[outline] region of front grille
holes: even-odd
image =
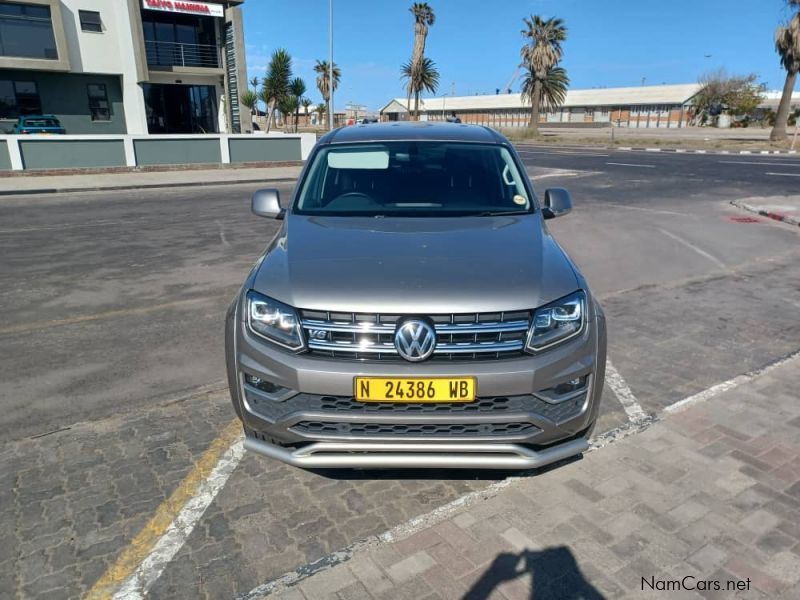
[[[522,354],[532,314],[528,311],[432,315],[428,316],[435,326],[437,341],[432,360],[485,360],[517,357]],[[333,312],[301,310],[302,325],[306,333],[310,353],[320,356],[351,360],[402,361],[394,345],[394,333],[399,322],[403,319],[401,315]]]
[[[549,403],[533,395],[502,396],[478,398],[475,402],[465,403],[366,403],[356,401],[353,397],[306,394],[301,393],[284,401],[276,401],[260,398],[245,386],[246,398],[253,411],[272,421],[285,420],[298,413],[325,413],[325,417],[336,422],[336,416],[343,413],[352,413],[365,415],[374,414],[396,414],[401,421],[404,414],[427,415],[511,413],[532,414],[546,419],[554,423],[559,423],[578,415],[586,402],[586,394],[555,404]]]
[[[296,433],[306,435],[318,435],[335,437],[340,436],[407,436],[411,437],[442,436],[452,437],[465,436],[485,436],[489,437],[516,436],[529,436],[539,430],[530,423],[519,422],[505,423],[447,424],[414,424],[392,423],[335,423],[316,421],[301,421],[290,429]]]

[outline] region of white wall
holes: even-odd
[[[64,23],[72,72],[121,75],[126,125],[128,134],[142,134],[147,132],[145,105],[142,90],[139,85],[135,61],[134,42],[127,4],[126,0],[61,0]],[[103,27],[102,33],[81,31],[78,10],[87,10],[99,12]]]

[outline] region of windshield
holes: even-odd
[[[30,127],[58,127],[61,125],[55,119],[45,118],[29,118],[24,120],[24,125]]]
[[[323,148],[317,153],[305,179],[294,210],[298,214],[336,216],[454,216],[508,214],[530,212],[532,204],[522,178],[509,151],[502,146],[463,143],[406,141],[344,145]]]

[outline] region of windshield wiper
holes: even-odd
[[[513,210],[509,211],[486,211],[475,213],[469,216],[479,216],[483,217],[488,216],[496,216],[517,215],[530,214],[530,211],[524,210]]]

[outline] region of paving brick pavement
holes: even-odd
[[[800,598],[800,407],[797,384],[800,379],[800,358],[795,358],[749,382],[684,411],[665,416],[646,430],[589,453],[583,459],[532,477],[521,478],[486,499],[478,499],[443,520],[432,520],[410,535],[395,534],[391,542],[366,545],[347,560],[286,587],[273,587],[269,596],[286,600],[433,598],[497,599],[635,597],[732,598],[725,585],[738,586],[735,598]],[[694,588],[674,592],[678,581]],[[700,591],[699,582],[712,582],[710,590]]]

